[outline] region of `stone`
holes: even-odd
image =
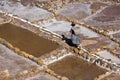
[[[38,72],[40,70],[37,68],[33,68],[32,67],[31,72]]]
[[[70,80],[66,77],[62,77],[61,80]]]
[[[99,48],[97,49],[98,53],[101,49]]]
[[[1,44],[4,40],[5,39],[0,38],[0,42]]]
[[[34,59],[34,56],[33,55],[29,55],[28,58],[30,59]]]
[[[29,72],[26,70],[19,72],[19,76],[20,74],[21,76],[27,74]]]
[[[19,52],[21,50],[18,48],[14,48],[14,50],[15,52]],[[11,47],[12,49],[12,44]]]
[[[76,48],[72,49],[74,50],[74,52],[78,54],[79,52],[80,51]]]
[[[79,53],[81,55],[85,52],[82,50],[80,50]]]
[[[0,80],[7,80],[10,76],[9,71],[7,70],[3,71],[1,71],[0,74]]]
[[[44,65],[44,61],[40,59],[36,62],[40,65]]]

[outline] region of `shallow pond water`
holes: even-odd
[[[53,50],[54,50],[60,46],[56,43],[51,41],[39,36],[32,32],[27,30],[28,29],[24,29],[11,24],[7,24],[9,23],[1,25],[0,26],[0,37],[5,39],[6,40],[14,46],[19,48],[19,49],[29,53],[37,57],[41,56],[43,54],[51,52]]]
[[[94,78],[100,75],[105,73],[107,71],[103,69],[98,67],[98,66],[95,65],[87,62],[75,56],[68,56],[64,58],[63,59],[49,65],[49,68],[53,70],[54,71],[56,72],[54,73],[60,74],[60,75],[68,77],[70,80],[94,80]]]

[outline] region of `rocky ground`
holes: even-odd
[[[120,5],[119,0],[1,0],[0,3],[0,24],[8,23],[16,25],[33,32],[37,35],[39,36],[57,43],[61,46],[56,49],[48,52],[42,53],[42,55],[38,56],[32,55],[38,53],[35,51],[31,54],[30,55],[30,50],[26,53],[21,52],[21,48],[17,49],[15,48],[14,44],[21,45],[22,45],[22,51],[25,51],[25,46],[23,46],[27,41],[29,45],[31,42],[32,44],[32,40],[28,42],[29,41],[27,39],[23,39],[23,44],[20,43],[13,39],[14,45],[11,41],[10,44],[5,41],[6,40],[9,42],[10,38],[12,42],[11,36],[7,35],[8,37],[4,40],[0,38],[0,63],[3,65],[0,65],[0,80],[91,80],[95,79],[100,80],[119,80],[120,75],[116,73],[120,73],[120,17]],[[97,66],[88,62],[83,61],[80,56],[78,59],[78,55],[73,55],[76,57],[72,57],[68,55],[71,54],[75,54],[72,50],[73,48],[60,39],[60,35],[64,34],[67,38],[70,38],[70,34],[69,31],[71,28],[71,22],[75,22],[76,23],[75,32],[76,30],[78,36],[81,37],[82,41],[81,46],[82,44],[83,49],[87,50],[91,55],[96,55],[100,57],[104,60],[104,59],[109,61],[110,63],[114,63],[118,68],[117,70],[112,67],[106,66],[109,67],[110,69],[103,67]],[[37,47],[36,45],[31,45],[27,46],[30,47],[35,50],[37,48],[37,50],[39,46],[43,46],[45,44],[41,44]],[[106,72],[111,72],[111,70],[114,71],[110,74],[108,75],[104,73]],[[3,34],[6,34],[0,32],[0,36],[3,36]],[[10,46],[11,43],[14,46]],[[54,44],[50,44],[49,47]],[[45,51],[45,47],[44,50],[40,49],[40,50]],[[78,52],[82,54],[82,51]],[[68,66],[65,66],[67,62]],[[102,77],[102,79],[100,75],[104,75]],[[88,72],[85,71],[87,68]],[[64,57],[67,55],[69,57]],[[87,77],[84,76],[85,73]],[[82,62],[83,64],[79,63]],[[82,76],[79,75],[84,75]]]

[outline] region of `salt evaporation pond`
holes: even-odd
[[[97,53],[99,56],[104,58],[105,59],[109,59],[114,62],[118,64],[120,64],[120,59],[109,52],[105,50],[104,50],[102,51],[101,51]]]
[[[107,71],[93,64],[87,62],[75,56],[68,56],[56,62],[49,65],[48,65],[50,69],[53,69],[51,70],[55,71],[55,73],[62,75],[60,76],[65,76],[69,78],[69,80],[94,80],[94,78],[99,76],[100,75],[105,73]]]
[[[10,24],[7,23],[7,24],[0,25],[0,37],[3,38],[14,46],[19,48],[21,50],[31,54],[37,57],[41,56],[43,54],[48,53],[54,50],[60,46],[56,43],[46,39],[37,35],[32,32],[27,30],[28,29],[24,29],[20,27]]]

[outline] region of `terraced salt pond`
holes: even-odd
[[[104,58],[105,59],[109,59],[114,62],[118,64],[120,64],[120,59],[109,52],[105,50],[104,50],[102,51],[101,51],[97,53],[99,56]]]
[[[100,75],[105,73],[107,71],[93,64],[87,62],[75,56],[68,56],[56,62],[49,65],[48,67],[54,71],[55,71],[55,73],[62,75],[60,76],[65,76],[69,78],[71,80],[94,80],[94,78],[99,76]]]
[[[1,44],[0,45],[0,65],[1,63],[0,67],[0,71],[8,71],[9,74],[11,74],[9,75],[13,77],[14,76],[20,72],[26,70],[28,70],[34,68],[40,68],[40,66],[30,60],[16,54],[16,53],[9,49],[5,46]],[[1,79],[0,77],[0,80],[5,80],[7,79]],[[7,80],[12,80],[13,79],[9,79]]]
[[[56,43],[46,39],[37,35],[32,32],[27,30],[28,29],[24,29],[20,27],[10,24],[7,23],[7,24],[0,25],[0,37],[5,39],[6,40],[14,46],[19,48],[21,50],[31,54],[37,57],[38,57],[46,53],[48,53],[54,50],[60,46]]]

